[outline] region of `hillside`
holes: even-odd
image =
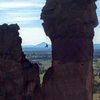
[[[36,45],[26,45],[22,46],[23,51],[51,51],[51,45],[44,42],[41,43]]]

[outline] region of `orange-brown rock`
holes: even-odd
[[[21,42],[21,38],[19,36],[19,31],[18,33],[19,27],[17,24],[14,24],[10,25],[4,24],[0,26],[0,100],[34,100],[41,100],[41,93],[39,75],[39,68],[37,64],[33,64],[28,61],[25,57],[24,53],[22,51]]]
[[[43,94],[44,98],[44,100],[92,100],[93,78],[92,61],[93,63],[93,44],[92,40],[94,35],[94,29],[98,24],[98,20],[97,20],[95,0],[47,0],[46,5],[43,7],[42,11],[41,18],[44,22],[43,23],[44,30],[47,36],[49,36],[51,40],[52,44],[52,54],[53,58],[52,67],[52,71],[49,69],[44,77],[44,81],[42,87]]]

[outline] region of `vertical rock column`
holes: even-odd
[[[43,24],[44,30],[47,36],[49,36],[52,42],[52,58],[53,56],[52,66],[45,74],[42,88],[43,92],[44,100],[92,100],[93,78],[92,61],[93,63],[93,42],[92,42],[94,34],[94,27],[96,27],[98,23],[97,17],[96,14],[96,8],[95,1],[97,0],[47,0],[46,5],[44,6],[42,10],[41,19],[43,19],[44,23]]]
[[[2,24],[4,25],[0,25],[0,100],[41,100],[41,90],[40,85],[39,72],[39,68],[38,64],[33,64],[27,59],[26,59],[25,55],[22,50],[21,44],[22,40],[20,36],[19,38],[19,34],[18,30],[20,29],[18,25],[16,24],[7,25],[9,24]]]

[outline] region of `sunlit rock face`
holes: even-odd
[[[96,8],[95,1],[97,0],[47,0],[46,5],[42,8],[41,18],[44,22],[43,23],[44,30],[47,36],[49,36],[52,42],[52,51],[53,61],[52,68],[48,70],[45,76],[44,77],[43,87],[42,88],[44,96],[44,100],[74,100],[92,100],[93,79],[92,61],[93,59],[93,44],[92,40],[94,35],[94,29],[98,24],[98,22],[96,12]]]
[[[28,61],[25,57],[24,53],[22,51],[21,42],[21,38],[19,36],[19,31],[18,33],[19,28],[20,27],[16,24],[9,25],[5,24],[1,25],[0,26],[0,100],[33,100],[34,97],[34,100],[40,100],[40,90],[39,73],[39,69],[37,64],[33,64]]]

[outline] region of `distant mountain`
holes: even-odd
[[[45,47],[51,48],[51,45],[44,42],[41,43],[34,46],[35,48],[39,47],[37,48],[47,48]]]
[[[23,51],[51,51],[51,45],[44,42],[41,43],[36,45],[26,45],[22,46]]]
[[[100,50],[100,44],[94,44],[94,50]]]
[[[41,43],[36,45],[26,45],[22,46],[24,52],[25,51],[51,51],[51,45],[44,42]],[[94,50],[100,50],[100,44],[94,44]]]

